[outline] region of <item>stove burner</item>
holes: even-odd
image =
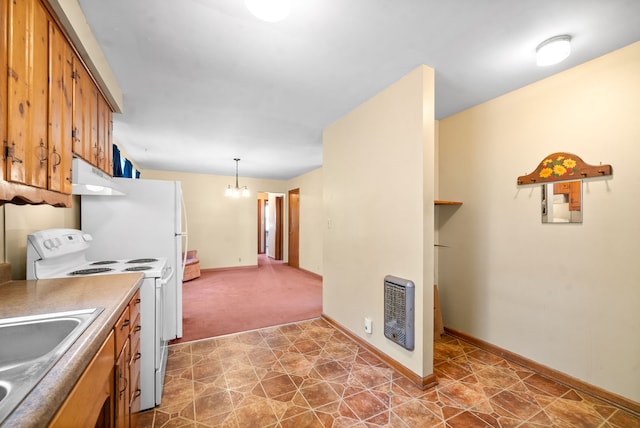
[[[103,261],[97,261],[90,264],[93,265],[102,265],[115,264],[119,262],[112,260],[105,260]]]
[[[91,268],[87,269],[83,269],[74,271],[69,273],[68,275],[87,275],[100,273],[112,271],[114,269],[110,268]]]
[[[124,269],[124,271],[142,271],[152,269],[152,267],[150,266],[143,265],[139,266],[135,266]]]
[[[148,263],[157,262],[158,260],[159,259],[151,258],[142,258],[140,259],[136,259],[127,261],[126,263]]]

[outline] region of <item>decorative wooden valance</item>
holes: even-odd
[[[539,183],[575,180],[593,177],[598,177],[612,175],[612,165],[591,165],[587,164],[578,156],[574,154],[563,152],[559,152],[548,155],[537,167],[532,173],[527,175],[518,177],[517,182],[518,185],[525,185]]]

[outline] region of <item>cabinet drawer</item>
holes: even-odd
[[[141,403],[140,399],[141,393],[139,382],[139,378],[136,384],[135,382],[135,387],[132,391],[132,394],[130,402],[130,422],[129,427],[137,427],[138,421],[138,416],[140,411]]]
[[[117,358],[120,354],[127,339],[128,339],[130,331],[130,317],[129,306],[123,312],[116,324],[114,328],[115,332],[115,342],[116,346],[115,351],[115,357]]]
[[[130,319],[135,321],[138,317],[140,312],[140,290],[138,290],[131,300],[129,305],[130,315]]]
[[[142,327],[140,323],[140,316],[138,315],[136,319],[132,324],[130,335],[131,349],[134,350],[134,349],[139,348],[140,339],[140,335]]]
[[[141,358],[140,349],[138,348],[133,352],[129,367],[129,371],[130,381],[132,386],[130,391],[132,404],[134,400],[140,393],[140,366]]]

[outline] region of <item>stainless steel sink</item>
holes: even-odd
[[[0,424],[15,408],[60,358],[101,312],[104,308],[92,308],[82,310],[52,313],[40,315],[0,319]]]

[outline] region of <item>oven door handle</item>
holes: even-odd
[[[170,281],[174,274],[174,271],[172,267],[170,266],[168,266],[163,273],[163,275],[160,281],[162,285],[165,285]]]

